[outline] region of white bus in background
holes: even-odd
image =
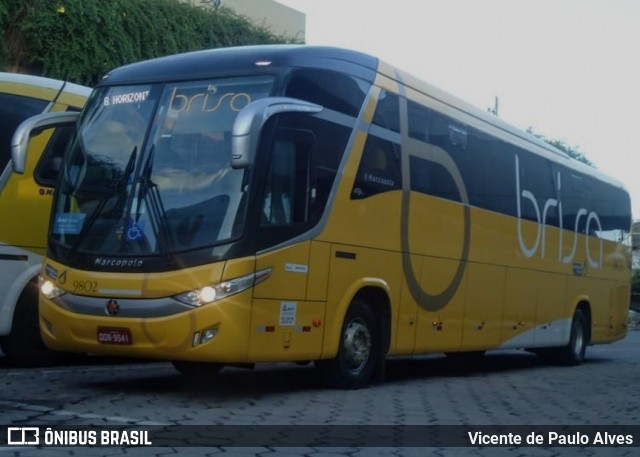
[[[39,333],[37,315],[37,277],[45,250],[47,229],[50,217],[51,198],[61,156],[70,136],[70,128],[50,129],[32,140],[29,147],[29,156],[23,170],[17,169],[11,155],[11,141],[15,130],[24,120],[38,114],[53,112],[78,111],[82,108],[90,92],[89,88],[74,84],[42,77],[0,72],[0,347],[10,363],[21,365],[39,365],[53,362],[56,358],[43,344]]]

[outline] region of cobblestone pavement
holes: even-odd
[[[626,339],[610,345],[589,347],[587,361],[581,366],[568,368],[547,365],[533,355],[518,351],[490,353],[477,363],[469,364],[439,356],[389,361],[387,381],[358,391],[329,390],[322,387],[311,367],[286,364],[261,366],[252,371],[229,367],[214,378],[195,382],[178,375],[170,364],[125,361],[94,358],[74,365],[41,369],[18,369],[0,366],[0,424],[14,426],[103,425],[109,427],[127,426],[220,425],[240,426],[236,430],[251,433],[252,426],[278,425],[280,431],[295,430],[292,425],[343,426],[345,431],[387,432],[397,426],[423,426],[396,428],[401,431],[420,432],[424,426],[471,425],[480,429],[488,425],[529,427],[544,425],[561,428],[572,425],[592,425],[612,430],[625,425],[640,425],[640,331],[632,331]],[[314,457],[343,456],[416,456],[431,455],[454,456],[565,456],[625,456],[638,455],[638,447],[519,447],[514,445],[509,447],[248,447],[42,447],[0,447],[0,456],[125,456],[169,455],[192,456],[219,455],[242,456],[308,455]],[[386,424],[390,429],[365,427]],[[636,446],[640,444],[639,432],[635,434]]]

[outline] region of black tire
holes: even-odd
[[[332,387],[346,389],[357,389],[365,387],[371,382],[381,355],[380,346],[380,335],[379,326],[371,309],[364,301],[354,300],[346,313],[341,332],[341,338],[338,353],[334,359],[315,362],[321,371],[326,385]]]
[[[205,378],[215,376],[224,368],[224,364],[212,362],[202,362],[180,361],[172,361],[174,368],[183,375],[191,377],[200,377]]]
[[[561,365],[570,366],[575,366],[581,364],[585,358],[586,348],[589,342],[589,332],[587,318],[582,310],[577,309],[572,320],[570,337],[567,345],[557,348],[553,348],[549,351],[552,361]]]
[[[72,358],[70,354],[50,350],[44,344],[40,335],[38,311],[38,293],[36,283],[31,282],[26,287],[19,299],[14,312],[10,334],[0,337],[0,345],[9,365],[21,367],[38,367],[49,366],[70,361]]]

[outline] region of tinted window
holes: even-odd
[[[471,205],[511,216],[518,216],[518,198],[521,218],[585,233],[620,242],[627,235],[630,224],[630,206],[628,194],[621,189],[614,188],[591,177],[559,165],[521,148],[464,125],[449,117],[409,100],[409,135],[413,138],[435,145],[445,150],[455,163],[464,181]],[[410,161],[411,190],[460,202],[459,193],[449,172],[436,163],[412,157]]]
[[[520,188],[520,192],[526,191],[531,194],[528,198],[524,196],[520,195],[521,209],[521,217],[532,221],[545,220],[547,224],[558,226],[558,209],[557,205],[550,207],[549,211],[546,215],[542,214],[547,203],[558,198],[555,190],[551,166],[551,162],[536,155],[531,154],[517,148],[511,147],[518,158],[518,169]],[[582,199],[580,203],[584,206],[587,196],[583,195],[578,197]],[[531,199],[535,199],[535,203]]]
[[[462,201],[459,189],[450,173],[440,164],[412,156],[410,159],[410,168],[411,190],[429,195],[460,202]]]
[[[398,95],[382,90],[381,94],[380,94],[373,120],[373,124],[400,133],[399,101]]]
[[[569,170],[564,169],[561,174],[562,180],[561,196],[563,207],[563,228],[597,236],[600,238],[618,242],[622,241],[628,236],[631,224],[630,203],[628,194],[621,189],[612,187],[591,177],[578,174]]]
[[[471,205],[488,210],[514,216],[518,215],[518,183],[521,193],[526,190],[527,197],[520,197],[521,218],[537,221],[544,216],[547,224],[558,225],[558,207],[551,205],[546,214],[542,214],[549,199],[558,199],[551,162],[534,154],[498,139],[424,106],[408,100],[409,120],[409,137],[437,146],[444,150],[454,162],[463,180]],[[460,193],[450,173],[443,166],[421,159],[411,158],[411,190],[455,201],[461,201]]]
[[[299,144],[290,139],[281,139],[274,142],[271,154],[263,198],[261,226],[278,226],[307,223],[308,218],[308,207],[310,191],[309,185],[309,148],[303,143]]]
[[[24,120],[34,115],[42,113],[48,103],[47,101],[12,94],[0,93],[0,172],[4,169],[11,157],[11,140],[14,133],[19,124]]]
[[[480,205],[479,196],[486,196],[484,179],[479,179],[477,167],[484,162],[483,157],[486,147],[486,143],[481,145],[479,140],[480,134],[455,120],[414,102],[408,101],[409,119],[409,136],[422,142],[437,146],[446,151],[453,160],[461,174],[472,205]],[[459,202],[462,201],[462,197],[450,171],[440,164],[417,157],[411,157],[410,168],[411,190]]]
[[[59,127],[53,134],[38,164],[34,173],[34,178],[40,185],[47,186],[53,186],[57,179],[60,168],[62,157],[68,146],[75,130],[75,126]],[[79,111],[76,109],[71,109],[68,111]]]
[[[369,87],[368,83],[344,74],[326,70],[308,69],[300,69],[293,73],[285,91],[285,95],[321,105],[329,109],[341,112],[355,117],[359,113]]]
[[[630,209],[630,202],[628,194],[621,189],[613,188],[602,183],[594,180],[592,193],[593,197],[592,204],[593,210],[598,216],[601,227],[597,227],[596,235],[601,238],[613,241],[622,241],[628,236],[631,224]],[[591,225],[590,231],[594,229]]]
[[[519,209],[521,218],[585,233],[616,241],[624,239],[630,227],[630,205],[627,193],[581,173],[569,169],[522,148],[501,140],[420,104],[408,100],[408,136],[423,143],[426,151],[428,145],[445,151],[459,172],[472,206],[516,217]],[[352,193],[352,199],[363,198],[400,187],[400,160],[396,151],[399,146],[369,134]],[[458,202],[463,199],[451,171],[441,164],[414,153],[409,159],[410,190]],[[394,95],[384,93],[374,115],[374,124],[395,131]],[[368,171],[376,168],[385,169],[380,164],[393,165],[389,171]],[[376,133],[385,134],[378,129]]]
[[[471,204],[475,206],[499,213],[512,215],[516,215],[515,182],[514,162],[515,148],[476,130],[470,130],[468,147],[469,153],[469,158],[459,163],[460,171],[464,178]]]
[[[402,188],[400,146],[390,141],[377,136],[393,137],[393,132],[400,133],[399,95],[382,90],[379,96],[372,124],[383,129],[372,128],[366,141],[351,195],[351,199],[363,199],[377,194]]]
[[[352,199],[360,199],[369,197],[384,192],[401,189],[402,185],[400,166],[400,158],[399,147],[388,141],[384,140],[370,134],[366,141],[361,161],[358,170],[352,191]]]
[[[258,231],[258,248],[265,248],[283,242],[308,230],[320,220],[327,206],[336,177],[350,134],[349,128],[311,116],[288,113],[271,119],[268,123],[275,133],[264,138],[261,147],[267,157],[264,166],[266,173],[259,204],[261,230]],[[260,163],[257,168],[262,169]]]
[[[327,203],[351,132],[349,128],[310,116],[302,116],[295,114],[280,115],[277,124],[279,128],[307,132],[313,137],[313,143],[311,154],[312,167],[311,184],[314,189],[311,204],[312,216],[310,220],[313,224],[321,217]]]
[[[586,228],[587,213],[590,209],[590,196],[591,192],[589,179],[586,177],[568,170],[564,170],[562,174],[562,180],[561,195],[563,207],[563,228],[580,233],[586,233]]]

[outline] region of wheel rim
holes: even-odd
[[[354,319],[349,323],[344,332],[343,351],[344,359],[347,369],[353,373],[358,373],[363,369],[369,359],[371,352],[371,334],[368,328],[364,322],[358,319]]]

